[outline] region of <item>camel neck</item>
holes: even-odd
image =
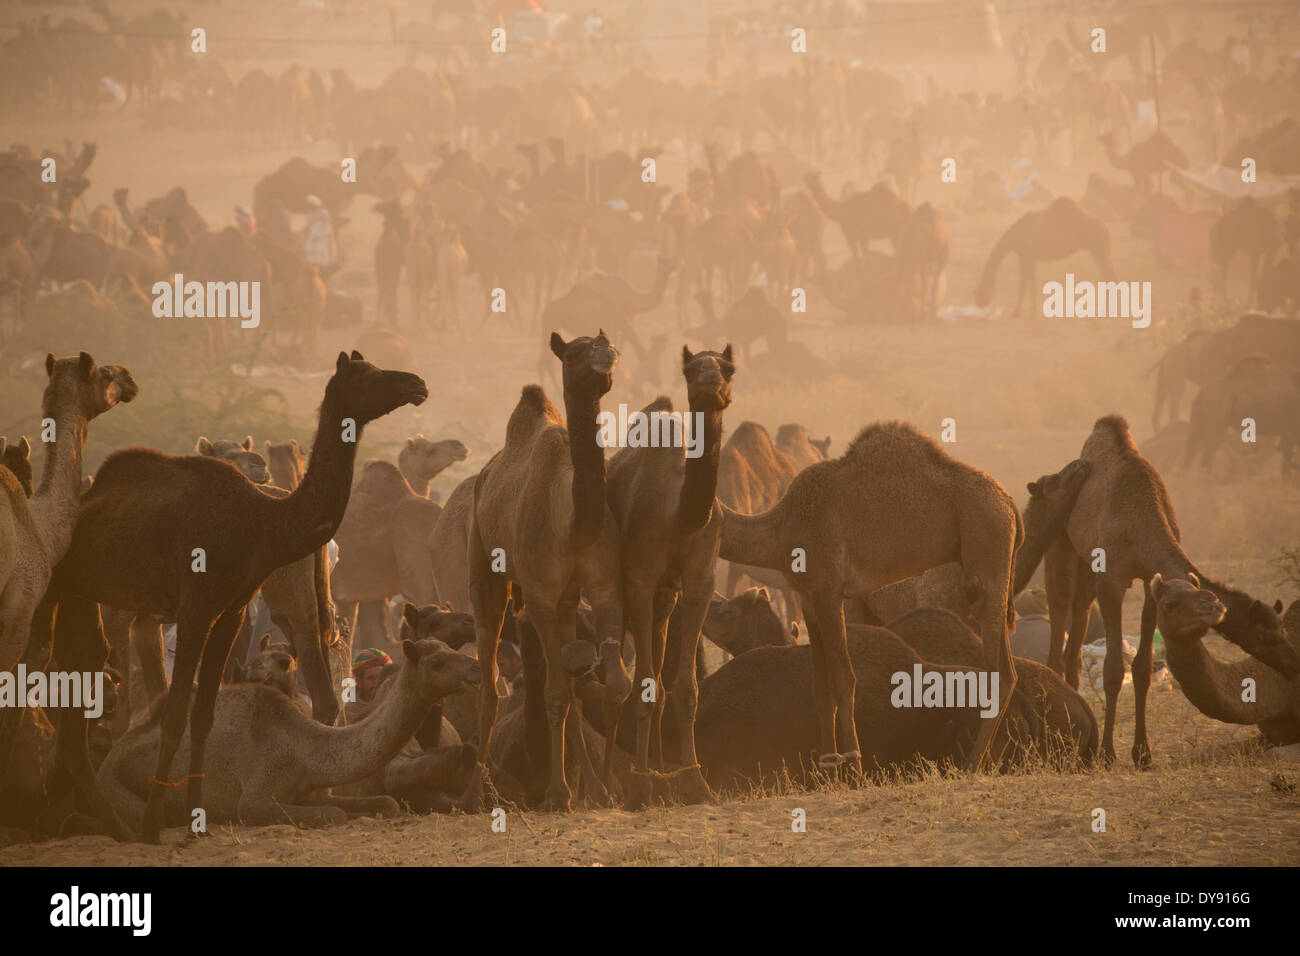
[[[71,400],[57,401],[47,392],[43,405],[43,416],[54,421],[54,441],[46,443],[45,460],[40,485],[30,502],[30,511],[40,533],[51,565],[61,559],[70,546],[79,508],[81,488],[84,444],[86,440],[88,421]]]
[[[724,517],[719,557],[729,561],[785,572],[790,569],[791,554],[787,551],[781,533],[782,500],[769,511],[756,515],[744,515],[721,505]]]
[[[1292,685],[1272,668],[1252,658],[1230,663],[1215,658],[1204,645],[1203,640],[1199,638],[1178,640],[1166,638],[1165,642],[1167,664],[1187,699],[1204,714],[1214,719],[1233,724],[1252,724],[1288,713],[1296,693]],[[1256,698],[1254,702],[1243,701],[1243,680],[1254,679]]]
[[[603,448],[597,443],[597,419],[599,412],[599,398],[591,396],[583,396],[566,389],[564,395],[571,462],[573,471],[572,492],[573,520],[570,539],[575,548],[582,549],[595,540],[602,530],[606,508],[606,467]]]
[[[388,693],[358,723],[336,728],[312,723],[317,730],[318,744],[312,748],[313,757],[308,766],[318,776],[310,784],[315,789],[357,781],[379,772],[394,759],[420,727],[435,701],[418,687],[414,667],[407,665],[402,668]]]
[[[697,531],[705,526],[710,519],[715,498],[720,457],[723,416],[719,409],[699,407],[692,402],[690,418],[693,428],[695,422],[703,421],[703,435],[692,435],[692,441],[702,443],[701,454],[686,459],[683,483],[680,491],[677,510],[677,523],[680,529],[687,532]]]
[[[1225,607],[1226,611],[1223,619],[1215,630],[1233,643],[1241,646],[1246,637],[1246,633],[1250,627],[1249,618],[1250,607],[1255,602],[1249,595],[1207,578],[1197,572],[1202,588],[1213,593]]]
[[[271,506],[280,518],[275,524],[279,533],[269,538],[273,547],[280,549],[278,566],[296,560],[329,542],[341,522],[349,500],[354,466],[363,426],[362,422],[346,419],[328,386],[321,409],[317,431],[306,469],[297,488],[285,498],[271,500]]]
[[[1022,515],[1024,530],[1024,538],[1015,558],[1013,594],[1018,594],[1025,589],[1040,563],[1049,544],[1061,534],[1068,513],[1058,521],[1049,520],[1039,513],[1037,505],[1032,502]]]

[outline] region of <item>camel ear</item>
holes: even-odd
[[[95,367],[95,361],[89,353],[83,350],[79,354],[79,370],[83,377],[89,377]]]
[[[1166,587],[1163,577],[1158,571],[1151,580],[1150,584],[1152,595],[1159,600]]]
[[[1279,599],[1274,602],[1273,608],[1276,613],[1280,615],[1284,612],[1284,606],[1282,601]],[[24,443],[26,440],[24,437]]]
[[[1194,572],[1188,572],[1187,576],[1189,581],[1195,588],[1200,589],[1201,585],[1199,577]]]
[[[251,452],[254,447],[254,438],[249,434],[245,439],[242,446],[245,451]]]
[[[272,441],[268,439],[264,441],[264,446],[268,453],[272,450]]]
[[[683,346],[682,355],[683,366],[689,364],[694,357],[688,346],[684,344]]]
[[[723,358],[729,362],[733,362],[733,352],[731,343],[728,343],[725,348],[722,354]]]
[[[766,586],[758,588],[757,593],[758,598],[759,598],[765,602],[770,602],[770,595]]]
[[[415,441],[413,438],[408,438],[406,444],[406,448],[409,450],[413,449]]]
[[[20,439],[19,446],[20,453],[23,458],[30,458],[31,450],[31,446],[27,436],[23,435]],[[1279,607],[1282,602],[1279,601]]]
[[[348,364],[349,360],[346,352],[340,351],[336,364],[336,372],[340,372],[344,370]]]
[[[271,635],[269,631],[261,637],[259,644],[259,650],[264,651],[268,650],[271,640]]]
[[[351,359],[354,361],[364,361],[364,357],[359,351],[354,349],[351,354]]]
[[[790,628],[791,636],[797,644],[799,637],[799,627],[797,621],[791,621]]]
[[[200,455],[207,456],[212,454],[213,449],[210,441],[203,436],[199,436],[195,448],[196,452]]]
[[[554,355],[563,359],[568,345],[558,332],[553,331],[550,338],[550,348]]]
[[[301,449],[296,439],[291,439],[290,442],[295,452],[301,452]]]
[[[418,644],[411,640],[403,640],[403,650],[408,661],[413,664],[418,662],[420,657],[420,649]]]
[[[47,353],[46,364],[47,376],[52,377],[55,361],[55,357],[53,353]]]
[[[404,602],[402,613],[403,618],[411,627],[413,632],[415,631],[417,620],[418,622],[418,609],[412,602]]]
[[[1041,481],[1032,481],[1027,484],[1027,488],[1032,498],[1040,495],[1042,485]]]

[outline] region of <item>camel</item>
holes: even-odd
[[[17,480],[26,497],[30,498],[34,492],[34,472],[30,461],[31,447],[26,436],[22,436],[18,444],[7,444],[5,437],[0,437],[0,465],[9,469]]]
[[[1193,400],[1187,438],[1182,460],[1183,467],[1189,466],[1199,451],[1202,469],[1209,469],[1229,430],[1240,440],[1245,416],[1254,421],[1256,442],[1253,446],[1242,442],[1243,450],[1261,449],[1263,440],[1277,438],[1281,442],[1283,480],[1289,476],[1296,447],[1300,442],[1300,368],[1275,364],[1263,355],[1249,355],[1235,361],[1225,372],[1222,378],[1207,382]]]
[[[1207,716],[1226,723],[1258,725],[1268,743],[1283,745],[1300,742],[1300,691],[1274,669],[1249,658],[1226,664],[1210,653],[1201,640],[1209,629],[1219,624],[1227,609],[1210,591],[1200,589],[1194,578],[1164,580],[1159,574],[1152,581],[1151,592],[1157,608],[1157,624],[1164,639],[1168,666],[1188,700]],[[1254,680],[1255,700],[1242,700],[1246,678]],[[1300,618],[1300,602],[1295,602],[1287,613],[1287,619]],[[1300,628],[1290,627],[1289,632],[1294,635]]]
[[[1249,289],[1246,301],[1248,307],[1255,302],[1263,273],[1270,265],[1282,242],[1281,231],[1271,211],[1252,196],[1247,196],[1239,200],[1235,205],[1216,220],[1210,230],[1209,238],[1210,258],[1218,272],[1217,278],[1226,298],[1227,271],[1232,261],[1239,252],[1247,258],[1249,267]]]
[[[822,212],[840,226],[852,258],[865,256],[872,238],[889,238],[897,250],[910,216],[910,208],[887,183],[881,182],[865,192],[856,192],[843,200],[835,200],[826,193],[819,172],[808,173],[805,179],[809,192]]]
[[[143,448],[121,450],[106,458],[82,504],[69,552],[56,568],[51,593],[57,601],[71,594],[123,609],[152,614],[178,623],[177,646],[172,682],[163,712],[158,760],[142,833],[146,842],[158,843],[171,763],[188,721],[191,731],[188,805],[202,807],[202,778],[205,748],[221,673],[243,619],[245,605],[273,570],[312,554],[326,544],[341,522],[348,500],[357,444],[365,424],[407,404],[421,405],[429,393],[422,379],[410,373],[377,369],[358,352],[340,353],[326,389],[307,473],[297,491],[279,499],[265,494],[229,464],[201,457],[178,458]],[[200,685],[191,717],[189,700],[196,669]],[[199,498],[211,503],[204,510],[191,507]]]
[[[1035,268],[1036,262],[1059,260],[1081,250],[1089,251],[1107,280],[1112,280],[1114,272],[1110,257],[1110,235],[1101,219],[1084,211],[1075,200],[1060,196],[1043,209],[1027,212],[1015,221],[996,243],[985,265],[976,293],[976,304],[986,308],[992,300],[998,270],[1005,256],[1015,253],[1019,261],[1020,280],[1015,311],[1018,315],[1026,295],[1032,299],[1037,295]]]
[[[564,295],[548,304],[542,313],[542,326],[567,329],[588,328],[593,324],[608,325],[617,337],[628,339],[643,360],[650,356],[636,333],[632,320],[634,315],[655,310],[662,300],[669,277],[676,267],[676,261],[661,257],[656,263],[656,280],[650,292],[638,292],[622,277],[601,272],[596,273],[586,282],[577,284]]]
[[[100,366],[84,351],[75,357],[56,359],[52,353],[46,356],[45,368],[49,380],[42,399],[42,417],[54,421],[54,440],[47,443],[41,483],[29,499],[12,471],[0,469],[0,631],[0,671],[12,671],[28,648],[33,615],[44,595],[53,570],[72,545],[82,489],[82,455],[89,422],[116,405],[133,401],[139,390],[129,371],[123,366]],[[0,713],[0,763],[6,760],[14,723]]]
[[[477,654],[481,671],[480,762],[461,802],[468,811],[482,808],[485,755],[491,753],[491,737],[498,706],[496,653],[507,603],[516,584],[540,638],[546,662],[545,707],[550,736],[551,767],[546,800],[552,810],[567,810],[571,794],[565,777],[564,742],[573,689],[571,671],[585,669],[575,642],[579,589],[583,589],[596,612],[598,639],[617,648],[623,627],[618,529],[606,501],[605,455],[596,440],[600,397],[610,390],[618,355],[602,329],[597,336],[566,340],[552,332],[549,348],[562,363],[567,425],[538,385],[526,386],[508,424],[505,447],[482,469],[475,482],[468,535],[469,593],[477,631]],[[625,674],[606,685],[607,707],[621,706],[631,689]]]
[[[335,537],[339,547],[339,560],[332,573],[331,586],[339,601],[341,615],[352,622],[357,616],[357,603],[381,601],[398,592],[420,605],[439,599],[428,542],[442,509],[428,498],[429,482],[447,466],[468,457],[468,449],[456,439],[433,443],[421,435],[408,440],[399,454],[399,465],[380,460],[367,461],[350,497],[349,507]],[[373,620],[374,608],[353,623],[354,632],[362,644],[374,643],[361,626],[362,620]]]
[[[253,439],[248,435],[243,442],[231,440],[218,440],[214,442],[200,435],[196,443],[195,454],[202,456],[208,456],[225,460],[230,462],[255,484],[267,484],[270,480],[270,474],[264,458],[253,450]]]
[[[919,319],[929,320],[936,317],[940,282],[948,261],[949,241],[947,230],[938,211],[928,201],[911,211],[902,232],[898,254],[900,272],[908,288],[908,298],[917,300],[920,305]]]
[[[816,696],[811,690],[817,670],[815,648],[807,645],[757,648],[730,661],[702,682],[696,734],[699,759],[711,788],[747,792],[754,783],[778,783],[788,778],[798,785],[807,783],[826,766],[810,767],[807,756],[821,740]],[[925,661],[898,636],[882,628],[852,625],[846,633],[846,660],[861,685],[850,716],[860,734],[864,763],[872,770],[906,766],[919,758],[938,764],[968,762],[967,736],[990,721],[979,718],[978,711],[941,708],[898,709],[891,705],[892,675],[900,672],[911,674],[918,663],[927,671],[966,672],[962,667]],[[999,736],[996,756],[1003,757],[1003,734]]]
[[[295,438],[287,442],[274,443],[267,439],[264,444],[266,451],[265,459],[271,474],[271,484],[290,492],[296,489],[301,481],[307,462]]]
[[[778,429],[776,440],[776,448],[790,461],[798,472],[809,466],[827,458],[831,440],[830,435],[821,440],[809,438],[805,428],[797,424],[783,424]]]
[[[439,597],[457,609],[466,610],[470,608],[469,578],[466,552],[476,474],[465,479],[452,491],[436,521],[429,539],[429,551],[432,557],[434,579]]]
[[[272,643],[270,633],[263,635],[259,642],[259,654],[245,665],[236,662],[235,673],[232,683],[260,683],[279,691],[288,699],[296,701],[298,692],[298,669],[295,649],[292,644]]]
[[[695,298],[704,316],[704,324],[689,331],[697,338],[719,337],[734,342],[738,357],[752,354],[754,343],[760,339],[766,340],[769,352],[784,352],[790,335],[788,317],[772,304],[764,290],[752,285],[742,296],[733,303],[721,319],[716,317],[710,295],[704,290],[697,291]]]
[[[1114,762],[1113,730],[1118,696],[1122,683],[1122,600],[1133,578],[1142,578],[1147,593],[1142,615],[1139,647],[1132,668],[1137,718],[1132,757],[1138,768],[1150,767],[1151,753],[1146,731],[1145,704],[1151,678],[1156,609],[1147,580],[1158,572],[1168,578],[1195,574],[1229,609],[1218,629],[1222,635],[1291,678],[1300,673],[1300,659],[1285,639],[1277,612],[1246,594],[1205,579],[1178,545],[1181,536],[1163,479],[1137,449],[1124,418],[1114,415],[1098,419],[1079,456],[1092,466],[1064,530],[1047,549],[1045,570],[1052,635],[1049,665],[1073,687],[1078,688],[1081,648],[1093,597],[1097,599],[1108,636],[1103,678],[1107,700],[1102,745],[1103,758]],[[1069,646],[1062,650],[1067,610],[1071,620]],[[1092,571],[1099,549],[1105,558],[1104,570]]]
[[[402,668],[391,691],[363,722],[341,728],[323,727],[301,713],[281,692],[256,682],[226,687],[216,697],[203,808],[209,821],[264,825],[288,822],[300,827],[322,826],[345,821],[349,812],[396,816],[400,809],[391,797],[346,797],[330,794],[330,788],[366,778],[393,761],[439,698],[478,681],[476,663],[435,640],[404,643]],[[148,767],[166,732],[166,710],[160,707],[147,722],[132,730],[115,745],[99,770],[100,786],[119,814],[133,825],[148,827],[157,789]],[[191,820],[183,795],[176,788],[168,792],[163,815],[169,825],[187,825]],[[177,745],[182,758],[202,746],[185,735]]]
[[[854,678],[845,641],[843,598],[862,595],[951,561],[960,561],[966,578],[979,578],[990,596],[979,621],[986,669],[1001,672],[998,719],[983,721],[968,767],[978,769],[1003,718],[1017,679],[1006,633],[1014,621],[1011,592],[1014,557],[1024,537],[1020,516],[1012,498],[993,477],[950,457],[935,443],[908,424],[894,422],[865,427],[840,458],[812,465],[794,479],[781,501],[763,515],[743,515],[725,507],[721,557],[780,571],[800,597],[814,654],[813,694],[817,703],[822,767],[833,767],[847,762],[850,772],[861,773],[861,758],[854,721]]]
[[[375,211],[380,213],[384,220],[384,226],[374,250],[374,268],[378,293],[376,312],[383,321],[396,324],[398,293],[401,272],[406,263],[406,249],[411,233],[411,222],[398,202],[390,200],[376,205]]]
[[[636,654],[634,686],[644,688],[649,680],[658,691],[650,701],[642,694],[636,711],[637,731],[633,786],[626,796],[629,808],[642,808],[650,798],[651,747],[657,760],[661,754],[660,724],[668,696],[677,711],[681,759],[688,765],[678,782],[684,802],[706,802],[712,797],[696,765],[693,729],[697,699],[694,665],[700,634],[714,590],[714,568],[722,531],[722,514],[714,508],[724,411],[731,403],[731,381],[736,369],[730,344],[722,351],[693,353],[683,345],[682,370],[687,384],[690,420],[703,422],[703,433],[691,436],[703,445],[699,457],[686,458],[685,435],[677,446],[660,441],[661,447],[627,447],[614,456],[609,466],[608,499],[620,532],[623,603]],[[677,671],[665,686],[662,666],[668,619],[681,596],[682,644]],[[642,412],[653,422],[655,414],[671,415],[672,402],[662,396]],[[605,733],[617,739],[618,714],[605,723]]]
[[[1163,133],[1155,133],[1145,140],[1135,145],[1122,156],[1117,152],[1113,135],[1105,134],[1099,138],[1106,149],[1108,160],[1114,168],[1125,170],[1131,175],[1138,190],[1147,193],[1152,191],[1152,180],[1163,174],[1167,164],[1184,170],[1189,166],[1186,154]]]

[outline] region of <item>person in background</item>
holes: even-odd
[[[249,239],[253,238],[257,232],[257,226],[252,213],[245,205],[236,205],[234,211],[234,219],[235,225],[242,235]]]
[[[391,657],[384,651],[374,648],[368,648],[357,653],[353,660],[352,675],[356,682],[357,700],[346,703],[346,718],[348,724],[354,724],[363,719],[369,711],[372,703],[372,696],[380,681],[384,667],[392,662]]]
[[[318,197],[309,194],[305,200],[313,211],[309,214],[304,236],[304,256],[308,262],[316,265],[323,270],[334,262],[337,255],[337,244],[334,232],[334,225],[329,211],[324,208]]]

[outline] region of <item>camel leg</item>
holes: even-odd
[[[586,781],[585,799],[600,806],[610,806],[610,793],[591,762],[591,755],[584,738],[582,709],[580,705],[572,708],[565,722],[565,730],[570,746],[577,748],[573,752],[577,759],[579,772]],[[561,646],[565,648],[577,640],[576,626],[580,589],[575,583],[562,597],[557,607],[557,631]],[[566,670],[566,688],[573,686]]]
[[[1078,690],[1081,676],[1082,664],[1081,650],[1087,635],[1092,605],[1096,597],[1095,579],[1087,562],[1078,559],[1077,563],[1075,591],[1071,609],[1069,640],[1066,650],[1064,679],[1073,689]]]
[[[569,715],[572,696],[572,681],[563,666],[561,637],[557,611],[554,606],[549,606],[530,595],[525,594],[525,603],[541,641],[547,665],[545,697],[547,718],[551,742],[551,766],[545,808],[553,812],[568,811],[571,804],[571,792],[566,780],[565,755],[565,726]],[[493,668],[495,680],[495,645],[493,651]]]
[[[605,734],[607,741],[603,759],[602,780],[607,789],[614,786],[613,765],[618,726],[624,705],[632,690],[632,684],[622,659],[624,622],[622,595],[617,584],[611,585],[601,576],[595,579],[589,573],[590,569],[582,568],[586,594],[592,606],[596,633],[604,663],[602,678],[604,683],[602,704]]]
[[[627,809],[642,809],[650,803],[652,788],[648,772],[650,768],[650,741],[654,703],[646,699],[646,688],[653,686],[657,697],[661,696],[654,667],[654,654],[652,644],[652,633],[654,626],[654,590],[643,586],[627,586],[625,593],[625,604],[628,624],[633,636],[636,655],[632,691],[635,695],[636,745],[631,777],[625,798]],[[608,726],[605,731],[610,739],[616,739]]]
[[[828,684],[822,632],[811,600],[800,594],[800,604],[807,627],[813,662],[812,684],[814,705],[819,727],[819,745],[821,755],[834,761],[837,757],[835,741],[834,709]]]
[[[168,788],[166,784],[173,757],[183,737],[189,713],[189,702],[195,674],[203,647],[213,626],[213,619],[202,611],[185,608],[178,615],[177,648],[173,668],[172,682],[168,693],[161,724],[159,757],[157,762],[143,822],[142,837],[145,842],[158,844],[164,816],[164,804]]]
[[[402,815],[401,807],[393,797],[385,795],[362,797],[337,796],[331,793],[325,793],[320,800],[324,806],[339,808],[350,814],[359,814],[371,816],[383,816],[393,818]]]
[[[165,652],[162,622],[143,616],[137,616],[130,623],[130,643],[134,648],[148,696],[151,702],[168,689],[165,667]]]
[[[1108,765],[1114,764],[1115,756],[1113,736],[1118,696],[1122,687],[1124,666],[1122,655],[1122,602],[1125,589],[1104,578],[1098,584],[1098,602],[1106,628],[1107,644],[1104,666],[1104,683],[1106,702],[1102,748],[1103,758]]]
[[[479,758],[470,781],[460,801],[461,808],[466,812],[481,813],[485,794],[484,774],[491,751],[491,736],[498,709],[497,668],[497,653],[505,614],[510,595],[510,582],[504,575],[491,571],[475,526],[472,521],[469,553],[470,563],[470,600],[476,628],[477,656],[480,667],[480,718]],[[530,606],[530,612],[538,610]]]
[[[1014,556],[1008,543],[1004,567],[1000,574],[989,574],[987,578],[989,599],[985,601],[980,623],[984,654],[984,667],[992,674],[998,674],[998,713],[992,718],[981,718],[975,742],[967,763],[967,770],[978,772],[986,760],[994,737],[1004,720],[1015,689],[1018,677],[1010,647],[1009,595],[1013,573]],[[978,554],[964,553],[962,562],[964,567],[977,567]]]
[[[338,806],[310,806],[283,804],[271,799],[263,801],[241,802],[238,811],[238,819],[247,826],[260,826],[289,824],[303,828],[318,828],[347,822],[347,812]]]
[[[694,731],[698,702],[698,687],[696,677],[696,659],[701,639],[701,629],[707,615],[712,594],[710,577],[704,582],[707,587],[690,589],[684,593],[681,608],[681,642],[677,662],[677,674],[673,677],[671,699],[676,714],[679,737],[679,759],[684,766],[692,769],[684,770],[678,778],[678,794],[681,801],[688,804],[712,802],[713,795],[703,777],[696,752]]]
[[[246,600],[233,603],[218,617],[211,630],[201,661],[198,688],[190,721],[191,743],[187,809],[191,811],[202,806],[202,780],[207,738],[213,723],[216,699],[227,658],[244,620]]]
[[[832,717],[839,744],[831,753],[842,756],[850,774],[861,775],[861,763],[860,749],[854,718],[856,680],[848,650],[842,595],[837,591],[831,593],[815,595],[813,599],[817,619],[822,630],[822,651],[827,680],[830,689]]]
[[[1047,664],[1056,673],[1063,674],[1065,669],[1063,653],[1066,633],[1067,615],[1077,586],[1076,577],[1077,558],[1067,536],[1062,532],[1048,546],[1044,554],[1043,565],[1050,624],[1050,644]]]
[[[1151,762],[1151,753],[1147,733],[1145,707],[1152,676],[1152,663],[1156,622],[1156,604],[1148,583],[1144,588],[1145,594],[1141,620],[1140,643],[1131,667],[1135,694],[1136,719],[1132,757],[1137,769],[1149,769]]]

